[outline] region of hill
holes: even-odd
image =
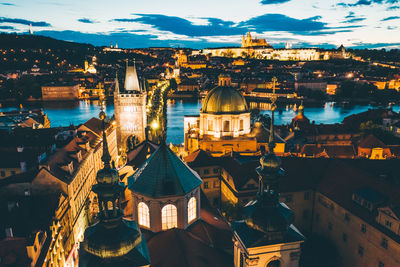
[[[13,34],[4,33],[0,33],[0,49],[57,49],[55,48],[62,49],[72,49],[76,50],[89,49],[93,49],[94,47],[93,45],[59,40],[48,37],[37,35],[22,34],[18,34],[12,33]]]

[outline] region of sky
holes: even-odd
[[[359,48],[400,48],[400,0],[229,0],[203,0],[199,1],[185,0],[70,0],[0,0],[0,32],[8,32],[27,33],[30,23],[35,34],[48,36],[59,39],[108,46],[116,43],[123,48],[141,48],[153,46],[187,47],[198,48],[232,46],[239,46],[243,35],[250,30],[253,36],[264,38],[274,47],[283,47],[287,41],[294,47],[311,47],[334,48],[342,44],[346,47]]]

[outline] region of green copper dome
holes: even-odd
[[[203,113],[216,114],[236,114],[248,112],[248,107],[246,101],[239,91],[234,88],[230,87],[226,87],[218,86],[210,91],[204,101],[202,111]]]

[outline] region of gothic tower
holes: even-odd
[[[135,65],[131,66],[130,67],[127,62],[124,87],[121,91],[119,87],[118,78],[116,77],[114,97],[114,101],[115,117],[117,125],[118,148],[125,150],[127,145],[127,140],[139,142],[145,140],[145,129],[147,125],[146,110],[146,91],[143,84],[139,83]]]

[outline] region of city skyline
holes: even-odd
[[[0,32],[8,32],[27,33],[31,24],[35,34],[43,35],[64,40],[102,45],[108,45],[118,43],[119,47],[130,48],[157,46],[188,47],[197,48],[225,46],[239,46],[243,34],[250,30],[260,38],[264,38],[275,47],[283,47],[285,42],[290,42],[295,47],[314,47],[333,48],[342,44],[347,47],[362,48],[400,48],[400,27],[396,25],[400,20],[398,14],[400,5],[398,0],[342,0],[325,2],[312,0],[270,0],[239,2],[221,1],[183,2],[176,0],[166,3],[162,1],[145,2],[141,1],[119,1],[114,5],[104,1],[70,1],[66,3],[55,1],[0,1]]]

